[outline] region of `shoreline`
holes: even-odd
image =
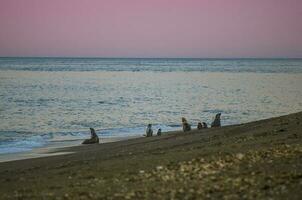
[[[46,145],[41,147],[37,147],[27,151],[23,151],[3,154],[0,154],[0,163],[14,161],[29,159],[46,157],[74,153],[76,153],[72,151],[70,152],[65,152],[65,148],[66,149],[70,148],[75,149],[80,146],[82,146],[82,142],[86,139],[75,139],[77,140],[59,141],[51,141]],[[146,135],[142,133],[141,135],[125,136],[103,137],[101,139],[99,144],[117,142],[122,141],[129,140],[137,138],[142,138],[146,137]],[[233,124],[222,126],[224,127],[237,126],[246,124],[253,123],[260,121],[272,119],[284,116],[290,115],[292,114],[287,114],[285,115],[268,118],[237,124]],[[162,133],[163,135],[172,134],[182,133],[181,126],[180,124],[179,126],[180,130],[173,130],[165,131]],[[197,128],[193,128],[192,131],[198,131]],[[156,134],[154,134],[153,137],[156,137]],[[60,152],[60,151],[64,151],[64,152]],[[202,130],[205,131],[205,129]]]
[[[69,152],[60,152],[64,149],[81,146],[84,139],[82,140],[64,141],[60,141],[52,142],[43,147],[35,148],[29,151],[12,153],[2,154],[0,154],[0,163],[14,161],[29,159],[39,158],[53,156],[68,154],[75,153],[71,151]],[[116,142],[135,138],[144,137],[142,136],[126,136],[124,137],[111,137],[101,138],[100,143],[100,144]]]
[[[302,112],[243,124],[199,130],[193,130],[187,133],[180,131],[173,131],[161,136],[145,137],[109,143],[76,146],[59,149],[59,153],[67,153],[62,155],[4,162],[0,163],[0,199],[6,199],[18,198],[25,199],[176,199],[184,199],[188,198],[203,199],[207,198],[214,199],[266,199],[270,198],[275,199],[299,199],[302,194],[300,190],[302,183],[302,126]]]

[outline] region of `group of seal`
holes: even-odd
[[[186,119],[187,118],[182,117],[182,127],[184,132],[192,131],[191,130],[191,126]],[[221,125],[220,119],[221,113],[217,113],[214,120],[211,124],[211,127],[220,127]],[[148,125],[146,129],[146,136],[149,137],[153,136],[152,124],[148,124]],[[203,122],[198,122],[197,128],[198,130],[208,128],[208,127],[207,123]],[[158,129],[157,134],[157,136],[160,136],[161,134],[161,129]]]
[[[197,128],[198,130],[206,128],[208,128],[207,124],[204,122],[198,122]]]
[[[214,121],[211,123],[211,127],[221,127],[221,113],[217,113],[219,114],[216,114]],[[191,126],[183,116],[182,119],[182,123],[183,131],[186,132],[191,130]],[[198,122],[197,129],[200,130],[205,128],[209,128],[208,127],[207,123],[203,122]]]
[[[89,139],[84,140],[82,144],[90,144],[99,143],[99,138],[93,128],[90,128],[91,134],[91,138]],[[214,120],[211,124],[211,127],[221,127],[221,113],[217,113]],[[186,119],[187,118],[182,117],[182,123],[183,131],[186,132],[187,132],[191,130],[191,126]],[[153,136],[152,124],[148,124],[146,131],[146,137],[150,137]],[[198,130],[206,128],[208,128],[207,124],[204,122],[198,122],[197,128]],[[159,128],[157,132],[157,136],[161,136],[162,134],[161,128]]]
[[[153,134],[152,124],[148,124],[146,131],[146,137],[150,137],[154,135]],[[161,128],[159,128],[157,132],[157,136],[161,136]]]

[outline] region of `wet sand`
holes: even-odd
[[[302,112],[294,114],[245,124],[191,131],[187,133],[180,131],[165,133],[161,137],[139,138],[118,142],[93,145],[84,145],[59,149],[57,153],[61,155],[0,163],[0,199],[270,199],[300,199],[302,192]],[[62,154],[65,152],[75,152],[71,154]]]
[[[15,153],[4,154],[0,154],[0,163],[10,161],[20,160],[27,159],[45,157],[53,156],[57,155],[70,154],[75,152],[73,152],[59,151],[62,149],[66,149],[66,147],[76,147],[82,145],[83,140],[80,140],[76,139],[78,140],[62,141],[53,142],[45,146],[40,148],[36,148],[30,151]],[[102,138],[99,144],[110,143],[125,140],[127,140],[135,138],[142,137],[143,136],[128,136],[126,137],[108,137]]]

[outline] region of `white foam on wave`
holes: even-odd
[[[27,138],[20,138],[8,141],[2,142],[1,141],[0,148],[0,154],[4,154],[22,152],[29,151],[33,149],[34,148],[38,148],[43,146],[47,144],[47,142],[42,136],[38,135],[36,136],[31,136]]]

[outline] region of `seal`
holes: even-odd
[[[83,144],[90,144],[99,143],[99,138],[96,133],[94,129],[92,128],[90,128],[91,134],[91,138],[89,139],[84,140],[82,143]]]
[[[216,114],[214,121],[211,123],[211,127],[221,127],[221,121],[220,116],[221,118],[221,113],[217,113],[219,114]]]
[[[161,128],[159,128],[157,132],[157,136],[161,136],[162,134]]]
[[[183,131],[186,132],[191,130],[191,126],[190,125],[184,117],[182,117],[182,123]]]
[[[150,124],[148,124],[146,131],[146,135],[147,137],[151,137],[153,134],[152,125]]]
[[[203,128],[203,126],[201,122],[198,122],[197,129],[199,130]]]

